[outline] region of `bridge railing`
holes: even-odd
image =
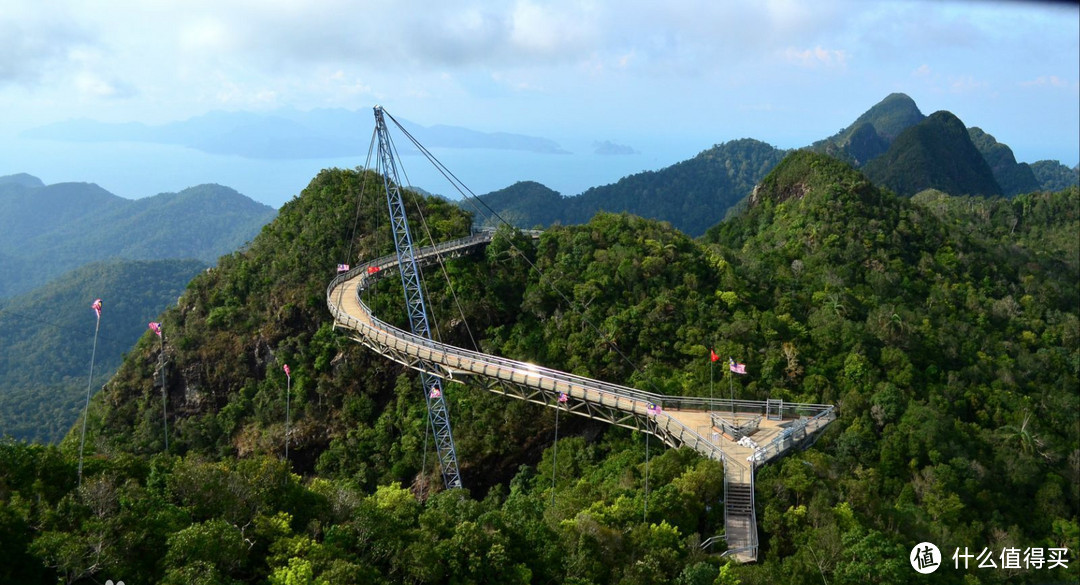
[[[766,403],[759,401],[720,399],[701,397],[669,396],[571,374],[553,369],[469,350],[423,338],[379,320],[360,298],[356,299],[372,323],[364,323],[343,311],[333,299],[334,289],[345,281],[360,276],[356,294],[384,275],[383,270],[397,266],[396,255],[387,255],[370,261],[337,276],[327,289],[327,304],[336,319],[356,329],[362,328],[378,342],[405,352],[423,361],[438,363],[449,369],[492,377],[514,383],[532,383],[543,390],[566,392],[569,396],[585,399],[584,392],[594,392],[599,403],[645,415],[650,404],[665,409],[708,412],[724,410],[747,414],[766,414]],[[421,249],[416,252],[416,260],[434,258],[438,255],[490,242],[493,233],[483,232]],[[782,403],[781,414],[786,417],[814,416],[833,407],[829,405],[794,403]],[[379,270],[368,274],[372,266]]]
[[[799,419],[786,428],[782,429],[776,437],[766,445],[755,451],[751,458],[751,462],[755,468],[784,453],[794,445],[799,444],[814,432],[827,424],[836,418],[835,410],[832,406],[822,411],[812,417]]]

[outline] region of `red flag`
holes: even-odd
[[[745,364],[737,363],[733,359],[729,358],[729,368],[731,372],[738,374],[747,374],[746,368]]]
[[[368,274],[372,274],[376,273],[380,271],[380,268],[376,266],[371,266],[367,268],[367,272]]]
[[[291,372],[289,367],[286,363],[283,367],[283,369],[287,377],[291,378]]]
[[[717,362],[720,358],[715,352],[714,350],[710,349],[710,358],[712,362]]]
[[[160,338],[162,335],[161,324],[157,322],[149,322],[149,329],[153,331]]]
[[[102,303],[101,299],[97,299],[93,302],[92,307],[96,313],[98,318],[100,319],[102,308]]]

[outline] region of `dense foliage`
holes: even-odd
[[[210,263],[244,245],[276,214],[273,209],[250,199],[229,188],[217,185],[200,185],[175,193],[164,193],[136,200],[123,199],[93,184],[73,183],[39,186],[25,176],[15,175],[0,183],[0,219],[5,227],[0,233],[0,266],[5,269],[0,284],[0,299],[28,292],[67,271],[95,261],[117,259],[140,260],[173,259],[197,259]]]
[[[198,260],[163,260],[159,261],[121,261],[92,263],[62,276],[54,284],[10,300],[0,308],[0,434],[20,439],[48,442],[58,441],[72,428],[83,409],[88,383],[96,390],[116,371],[125,353],[147,329],[147,324],[177,299],[190,279],[206,267]],[[103,298],[104,310],[95,353],[93,343],[96,318],[91,306],[95,298]],[[94,381],[88,379],[92,354],[95,358]]]
[[[900,195],[909,196],[926,189],[937,189],[953,195],[1000,195],[1002,192],[987,161],[975,146],[964,124],[954,115],[945,111],[939,111],[901,133],[884,154],[868,162],[862,169],[875,184],[890,188]]]
[[[326,170],[246,249],[194,280],[177,308],[165,312],[168,396],[173,407],[169,453],[162,453],[157,341],[145,334],[91,408],[90,462],[81,488],[75,486],[73,437],[57,448],[2,443],[0,455],[0,580],[27,582],[300,583],[910,583],[907,554],[918,541],[935,541],[948,556],[955,547],[1067,547],[1069,569],[938,571],[939,581],[959,584],[1074,580],[1080,570],[1080,433],[1077,262],[1066,236],[1080,231],[1080,193],[1035,194],[988,201],[926,193],[909,200],[879,189],[842,162],[807,152],[792,154],[762,181],[746,211],[695,241],[660,222],[602,213],[585,225],[552,228],[536,244],[505,230],[483,255],[458,259],[424,273],[440,337],[500,354],[667,393],[705,395],[733,384],[738,398],[835,402],[842,413],[812,450],[792,454],[760,470],[756,490],[763,551],[756,566],[731,566],[698,547],[721,530],[722,467],[689,451],[660,449],[657,440],[563,416],[556,458],[553,411],[456,384],[446,390],[468,491],[438,491],[416,376],[365,350],[331,327],[323,292],[337,262],[369,258],[392,249],[377,176]],[[469,218],[451,204],[406,193],[418,239],[443,239],[467,233]],[[750,375],[712,389],[709,348],[746,362]],[[401,287],[388,278],[368,300],[379,315],[402,323]],[[282,462],[286,381],[280,367],[291,364],[292,449]]]

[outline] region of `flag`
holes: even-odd
[[[283,367],[284,372],[288,378],[289,377],[291,380],[291,372],[289,367],[286,363]]]
[[[101,299],[97,299],[93,302],[92,307],[96,313],[98,318],[100,319],[102,308],[102,303]]]
[[[731,372],[738,374],[747,374],[746,368],[745,364],[737,363],[733,359],[729,358],[729,368]]]
[[[430,398],[434,399],[442,397],[441,396],[441,391],[439,387],[435,386],[431,391],[430,394]]]
[[[661,407],[652,403],[648,403],[647,409],[647,413],[650,414],[655,415],[661,412]]]
[[[568,401],[568,397],[566,393],[560,393],[558,398],[558,402],[561,403],[565,403]]]
[[[710,358],[712,362],[717,362],[720,358],[715,352],[714,350],[710,349]]]
[[[367,268],[367,272],[369,275],[372,274],[376,273],[380,271],[380,268],[376,266],[371,266]]]
[[[350,266],[347,264],[340,264],[340,262],[337,266],[337,272],[346,272],[350,270]]]
[[[159,338],[162,336],[161,324],[157,322],[149,322],[149,329],[156,333]]]

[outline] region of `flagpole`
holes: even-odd
[[[290,405],[291,383],[291,375],[287,375],[287,389],[286,402],[287,410],[286,415],[285,442],[285,458],[288,462],[289,452],[289,438],[290,416]]]
[[[96,356],[96,348],[100,323],[100,305],[96,302],[94,307],[97,312],[97,319],[95,329],[89,378],[83,417],[83,420],[80,443],[80,451],[78,467],[78,485],[81,487],[83,464],[83,457],[88,414],[88,410],[92,386],[93,374]]]
[[[553,449],[552,482],[551,508],[554,508],[555,502],[556,481],[557,459],[558,426],[559,420],[559,416],[561,408],[560,403],[556,402],[555,435]]]
[[[161,373],[162,387],[163,421],[164,440],[165,452],[168,452],[169,446],[168,439],[167,416],[167,396],[166,383],[165,364],[164,341],[163,334],[158,333],[160,341],[160,356],[159,360]]]
[[[643,513],[643,523],[647,523],[647,513],[649,493],[649,487],[648,483],[649,475],[649,448],[650,434],[648,431],[648,414],[647,416],[645,429],[646,439],[646,451],[645,474],[645,493]]]
[[[731,414],[733,418],[734,416],[734,404],[733,381],[734,377],[733,372],[729,371],[727,375],[728,375],[729,379],[729,387],[731,406]],[[731,369],[730,364],[734,362],[729,356],[729,370]],[[734,423],[734,417],[732,422]]]

